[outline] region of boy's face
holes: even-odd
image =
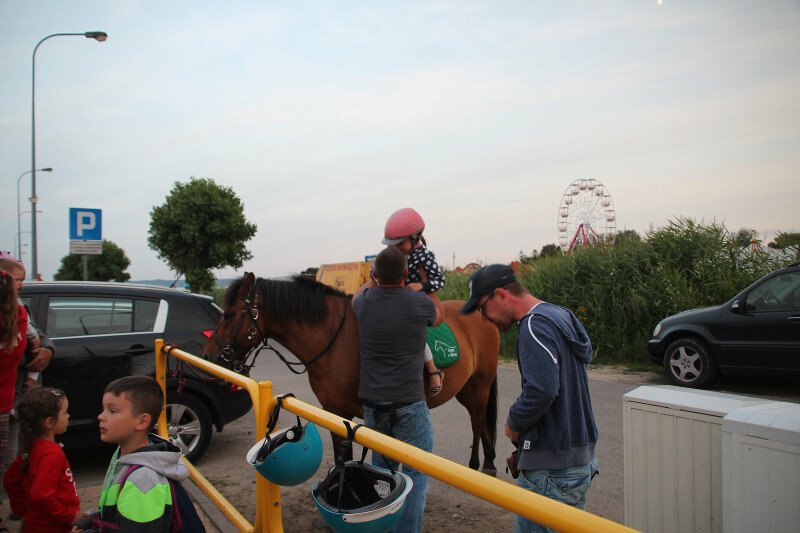
[[[150,423],[150,416],[144,413],[134,414],[133,405],[125,392],[119,396],[109,393],[105,393],[102,402],[103,409],[98,417],[101,441],[109,443],[123,444],[134,438],[137,432],[146,431]]]

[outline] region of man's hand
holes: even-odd
[[[41,372],[45,370],[53,356],[53,350],[46,347],[39,347],[30,351],[33,357],[31,361],[26,365],[26,369],[36,372]]]
[[[513,443],[518,443],[519,441],[519,432],[512,431],[508,425],[507,423],[505,426],[505,431],[504,429],[505,434],[512,442]]]

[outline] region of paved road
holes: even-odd
[[[622,395],[644,384],[641,378],[622,376],[599,375],[589,380],[597,422],[601,433],[597,451],[601,474],[595,481],[590,494],[589,511],[618,522],[622,521],[624,512],[623,467]],[[215,434],[208,452],[197,466],[212,480],[223,480],[233,472],[236,476],[252,476],[252,471],[246,466],[244,455],[254,441],[254,418],[251,414],[227,426],[222,434]],[[465,465],[470,453],[470,432],[467,411],[454,400],[432,411],[436,435],[434,453]],[[519,391],[519,376],[515,365],[506,364],[498,368],[499,404],[497,458],[498,478],[513,481],[503,468],[505,459],[512,451],[511,443],[502,435],[502,427],[507,410]],[[297,376],[289,372],[276,358],[265,352],[261,356],[252,374],[255,380],[272,379],[276,393],[293,392],[298,398],[316,404],[305,376]],[[733,379],[724,381],[714,390],[755,395],[788,401],[800,402],[800,390],[795,382],[776,382],[772,380]],[[78,455],[70,458],[79,486],[101,483],[106,460],[97,461],[98,453]],[[476,506],[474,498],[433,479],[430,490],[431,498],[444,499],[454,515]],[[324,441],[327,451],[326,461],[330,460],[329,439]],[[656,383],[667,383],[662,378],[655,376]],[[487,504],[486,511],[498,512]],[[283,419],[281,425],[287,424],[288,419]]]

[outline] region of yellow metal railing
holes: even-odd
[[[565,532],[631,532],[636,530],[534,493],[427,452],[365,427],[358,430],[354,439],[359,444],[416,469],[454,487],[548,527]],[[239,530],[244,532],[275,533],[283,532],[281,513],[280,489],[255,473],[256,483],[256,525],[252,525],[184,458],[192,480]],[[265,437],[267,417],[277,401],[272,395],[272,382],[266,381],[258,382],[177,349],[172,349],[171,355],[246,389],[250,393],[256,418],[256,443]],[[295,398],[289,397],[282,402],[285,409],[342,436],[346,436],[346,428],[342,418]],[[166,394],[166,357],[161,340],[156,340],[156,377]],[[159,434],[167,436],[166,416],[163,410],[159,422]]]

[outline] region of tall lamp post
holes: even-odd
[[[32,56],[32,75],[31,134],[31,195],[30,199],[31,207],[31,262],[32,266],[30,272],[31,279],[37,279],[38,274],[37,239],[37,229],[36,204],[38,199],[36,195],[36,163],[35,148],[36,144],[35,127],[35,65],[36,53],[40,45],[45,41],[51,38],[61,36],[83,36],[103,43],[107,38],[107,33],[98,31],[92,31],[81,33],[58,33],[49,35],[40,40],[34,49]]]
[[[19,195],[20,179],[33,171],[28,170],[22,173],[19,177],[17,181],[17,202],[18,224],[18,233],[17,238],[18,248],[16,257],[19,259],[22,259],[22,251],[20,219],[21,215],[20,208]],[[38,169],[35,171],[42,172],[51,172],[54,170],[48,166],[44,168]]]

